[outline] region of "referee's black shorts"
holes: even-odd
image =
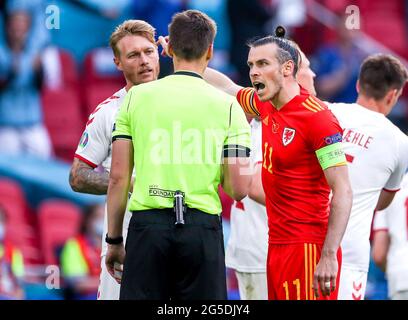
[[[188,208],[184,216],[185,224],[181,227],[175,227],[175,214],[172,209],[161,209],[133,212],[129,227],[126,245],[126,255],[120,293],[120,300],[131,299],[196,300],[227,299],[225,257],[221,218],[216,215],[211,215],[195,209]]]

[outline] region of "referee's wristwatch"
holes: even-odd
[[[107,233],[105,239],[106,244],[107,243],[113,245],[118,245],[123,243],[123,236],[118,237],[114,238],[109,237]]]

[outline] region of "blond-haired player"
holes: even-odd
[[[155,40],[155,29],[145,21],[139,20],[127,20],[117,27],[111,35],[109,43],[114,53],[114,62],[118,69],[123,72],[126,82],[126,86],[98,105],[94,112],[90,115],[80,142],[76,151],[69,178],[70,184],[73,190],[78,192],[96,194],[107,194],[111,161],[111,153],[112,133],[117,112],[127,92],[132,86],[156,80],[159,73],[159,56]],[[107,246],[102,238],[101,267],[102,268],[98,293],[98,299],[105,300],[119,300],[120,287],[106,270],[105,261]],[[126,236],[130,216],[128,212],[125,217],[124,234]],[[107,231],[107,220],[105,211],[104,237]],[[103,172],[93,170],[100,165],[104,168]]]

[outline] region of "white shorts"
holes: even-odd
[[[247,273],[235,271],[237,277],[240,296],[241,300],[268,300],[267,283],[267,278],[266,273]]]
[[[364,300],[367,282],[367,272],[356,270],[350,269],[345,266],[342,266],[340,276],[339,289],[338,296],[338,300]]]
[[[101,259],[101,266],[100,283],[99,283],[97,299],[100,300],[119,300],[120,292],[120,286],[115,280],[108,272],[105,264],[105,260],[106,256],[102,256]]]

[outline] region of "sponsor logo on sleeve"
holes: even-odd
[[[333,135],[325,137],[324,140],[326,144],[326,145],[330,145],[335,143],[343,141],[342,140],[342,136],[340,132],[338,133],[337,133]]]

